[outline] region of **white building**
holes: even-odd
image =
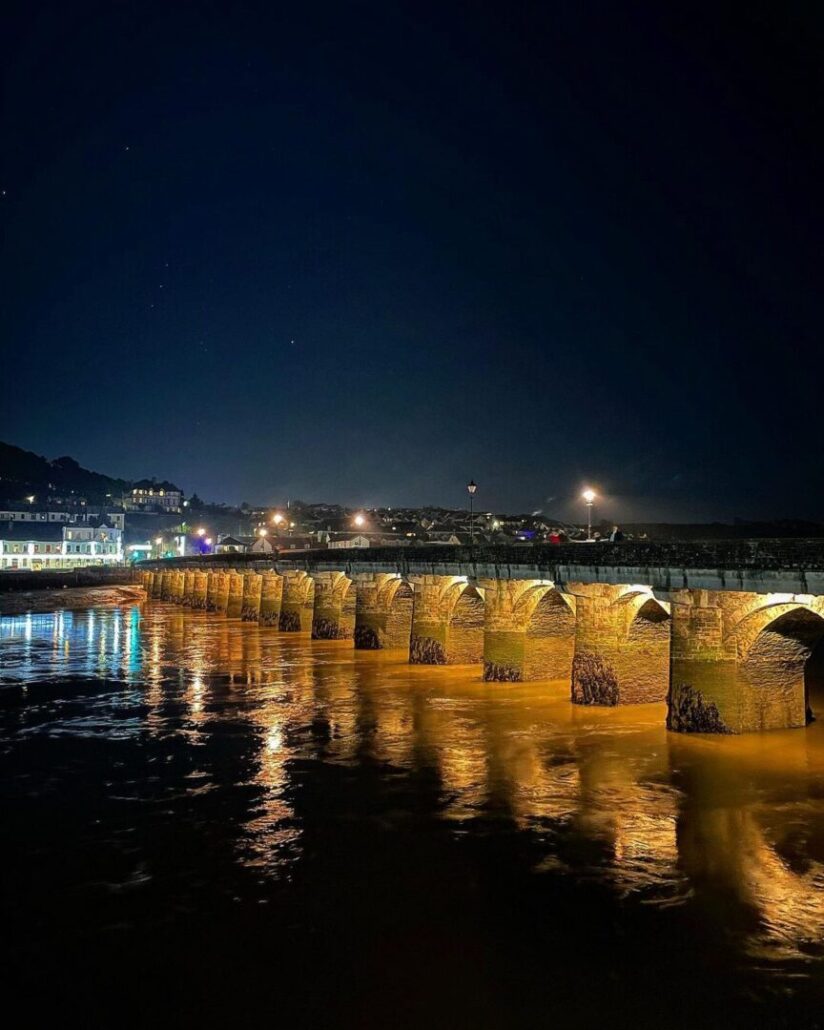
[[[330,540],[328,546],[332,549],[346,549],[367,548],[371,545],[368,537],[363,535],[355,535],[353,536],[336,540]]]
[[[8,521],[52,522],[61,523],[71,522],[73,517],[71,513],[63,511],[46,511],[27,509],[14,510],[0,511],[0,523]]]
[[[86,523],[103,519],[109,524],[122,530],[124,528],[125,516],[124,512],[113,512],[100,509],[95,511],[85,510],[83,512],[57,511],[26,508],[22,509],[0,510],[0,525],[4,522],[43,522],[63,524]]]
[[[40,522],[9,521],[0,525],[0,570],[28,570],[33,571],[121,564],[124,558],[122,530],[105,524],[95,525],[81,525]]]

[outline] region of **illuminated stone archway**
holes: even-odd
[[[482,589],[468,582],[465,576],[421,576],[414,579],[414,601],[410,651],[410,662],[414,664],[474,664],[483,661],[484,643],[484,602]]]
[[[356,650],[402,650],[409,651],[414,603],[414,593],[411,584],[399,575],[386,573],[362,574],[357,576],[357,606],[354,638]]]
[[[561,680],[570,681],[575,635],[575,600],[557,589],[550,581],[531,581],[490,580],[484,582],[486,601],[484,651],[484,679],[488,681]]]
[[[806,684],[807,662],[824,635],[824,598],[801,595],[748,595],[744,598],[698,591],[684,591],[673,606],[674,620],[672,674],[667,723],[670,729],[682,732],[738,733],[805,726],[810,716]]]
[[[576,585],[574,591],[576,598],[576,625],[575,648],[572,671],[572,701],[578,704],[607,706],[659,702],[667,698],[669,683],[670,639],[670,614],[667,605],[657,599],[649,588],[632,586]]]
[[[342,572],[314,573],[314,606],[311,631],[313,639],[351,639],[354,634],[356,615],[356,589],[353,581]]]
[[[484,599],[479,589],[473,585],[464,584],[461,589],[451,588],[452,596],[447,600],[450,606],[447,627],[446,650],[446,664],[474,664],[483,662],[484,646]]]

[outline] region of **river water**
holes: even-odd
[[[159,602],[0,619],[0,757],[2,776],[4,976],[33,1016],[82,1014],[85,1025],[172,1023],[379,1027],[824,1026],[824,718],[802,730],[729,738],[675,736],[665,731],[663,705],[602,709],[571,706],[565,683],[483,684],[477,668],[409,666],[399,653],[356,652],[344,641],[320,642]]]

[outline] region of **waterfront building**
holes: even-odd
[[[119,564],[123,561],[122,529],[102,523],[96,524],[64,524],[46,521],[28,522],[11,520],[0,524],[0,569],[33,571]]]

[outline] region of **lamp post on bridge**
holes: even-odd
[[[582,496],[587,506],[587,540],[592,540],[592,511],[594,500],[596,499],[596,495],[593,490],[588,488],[583,492]]]
[[[474,549],[474,495],[477,489],[477,484],[471,479],[467,486],[470,502],[470,546]]]

